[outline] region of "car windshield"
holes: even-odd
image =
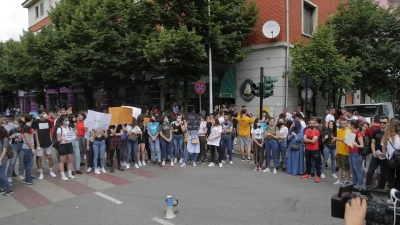
[[[379,115],[379,105],[354,105],[350,106],[345,106],[345,110],[346,109],[351,112],[358,111],[361,116],[366,117],[374,117],[375,115]]]

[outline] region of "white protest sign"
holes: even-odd
[[[92,110],[88,110],[88,113],[86,118],[84,122],[85,127],[87,127],[90,129],[95,129],[99,128],[103,130],[107,130],[109,128],[111,119],[111,115],[109,114],[102,113],[93,111]]]
[[[132,117],[135,117],[137,119],[140,114],[141,114],[142,110],[139,108],[127,106],[121,106],[127,108],[131,108],[132,110]]]
[[[348,146],[353,147],[353,143],[355,140],[356,134],[354,133],[350,130],[346,131],[344,140],[344,144],[345,142]]]

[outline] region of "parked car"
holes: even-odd
[[[389,119],[393,118],[395,117],[393,107],[391,102],[386,102],[382,103],[373,103],[359,104],[355,104],[345,105],[344,108],[348,111],[358,111],[360,115],[364,117],[365,118],[367,122],[371,123],[372,120],[375,115],[385,115],[389,117]]]

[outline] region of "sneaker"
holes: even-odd
[[[244,157],[240,158],[243,160],[241,161],[245,161],[245,158]]]
[[[19,178],[20,180],[24,180],[25,178],[23,175],[19,175]]]
[[[337,177],[336,173],[333,173],[332,176],[333,178],[338,179],[338,175]]]
[[[128,164],[126,164],[126,170],[129,170],[130,169],[130,165]]]
[[[323,179],[327,178],[326,177],[324,173],[321,173],[321,178]]]
[[[67,181],[70,180],[66,177],[61,177],[61,180]]]
[[[221,163],[219,163],[219,167],[222,168],[223,166],[223,164]]]
[[[75,179],[75,175],[74,177],[72,174],[67,176],[71,179]]]
[[[211,162],[208,166],[210,167],[214,167],[214,163]]]
[[[142,166],[142,164],[139,160],[138,165],[141,166]]]
[[[101,172],[105,174],[107,173],[107,172],[104,167],[103,169],[102,167]]]
[[[186,165],[186,163],[182,163],[180,167],[185,167]]]
[[[50,176],[54,178],[58,177],[57,176],[54,172],[50,172]]]
[[[13,193],[13,189],[10,189],[6,191],[3,193],[3,196],[7,196]]]
[[[0,189],[0,194],[2,194],[6,192],[6,190],[4,189]]]
[[[258,171],[262,172],[263,171],[261,167],[260,168],[259,166]]]
[[[135,168],[139,168],[139,165],[137,164],[135,164]]]
[[[194,163],[193,161],[193,167],[196,167],[197,166],[195,161]]]
[[[39,178],[39,180],[43,180],[44,176],[43,173],[40,173],[39,176],[38,180]]]
[[[90,168],[89,166],[86,171],[88,172],[86,173],[90,173],[92,170],[91,166]]]
[[[175,157],[173,161],[176,165],[177,162],[177,159]]]
[[[247,162],[250,162],[251,160],[251,158],[247,158]]]
[[[33,182],[31,181],[25,181],[25,184],[28,185],[33,185]]]
[[[9,183],[12,183],[12,179],[13,178],[9,177],[7,179]]]
[[[146,165],[145,161],[143,161],[142,164],[144,167]]]
[[[321,181],[321,177],[319,176],[318,175],[315,179],[315,183],[319,183]]]
[[[274,168],[273,173],[276,174],[277,174],[277,170],[278,169]]]
[[[265,172],[263,173],[270,172],[270,168],[266,168],[266,169],[262,171]]]
[[[179,162],[181,165],[183,163],[183,159],[180,159]]]
[[[163,167],[165,164],[165,160],[163,160],[162,163]],[[136,168],[136,163],[135,166]]]
[[[94,173],[100,175],[101,174],[100,170],[96,168]]]
[[[254,167],[253,171],[258,171],[258,168],[256,167]]]
[[[343,182],[341,180],[337,180],[337,181],[332,184],[334,185],[343,185]]]
[[[158,162],[159,167],[163,167],[162,163],[160,162]]]
[[[126,166],[128,164],[126,162],[122,162],[121,165],[122,166]]]
[[[233,161],[230,161],[229,164],[232,165],[233,165]]]
[[[222,160],[221,163],[225,164],[226,163],[225,160]]]
[[[305,174],[299,177],[302,179],[309,179],[312,177],[308,174]]]

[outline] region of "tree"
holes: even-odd
[[[340,96],[346,95],[344,91],[354,90],[360,74],[358,70],[360,60],[356,57],[349,59],[345,59],[335,46],[334,43],[334,31],[332,27],[328,25],[325,25],[318,28],[311,38],[308,43],[298,43],[291,51],[293,70],[293,80],[296,84],[300,84],[302,77],[307,75],[313,78],[315,86],[315,90],[323,96],[332,92]]]
[[[144,49],[146,59],[152,66],[149,71],[155,74],[164,74],[167,81],[177,84],[181,81],[184,81],[185,102],[187,102],[187,83],[199,79],[201,75],[207,74],[207,57],[208,47],[211,46],[213,54],[213,61],[225,64],[231,64],[241,62],[246,56],[250,49],[242,47],[242,41],[250,34],[254,31],[254,26],[257,20],[258,9],[254,1],[238,0],[214,0],[210,1],[200,0],[191,1],[187,0],[156,0],[149,2],[140,0],[138,4],[151,4],[152,9],[151,19],[143,21],[150,22],[148,26],[154,26],[154,20],[161,28],[153,32]],[[211,12],[209,17],[209,6]]]
[[[357,86],[362,92],[374,98],[380,93],[389,90],[395,90],[396,81],[398,81],[397,75],[400,73],[400,66],[398,62],[400,58],[400,24],[398,20],[400,13],[400,9],[396,9],[392,7],[386,9],[379,6],[375,1],[369,0],[349,0],[348,3],[343,3],[339,5],[337,14],[333,16],[329,22],[334,28],[335,45],[341,54],[345,56],[348,61],[358,56],[361,62],[359,69],[362,76],[357,82]]]

